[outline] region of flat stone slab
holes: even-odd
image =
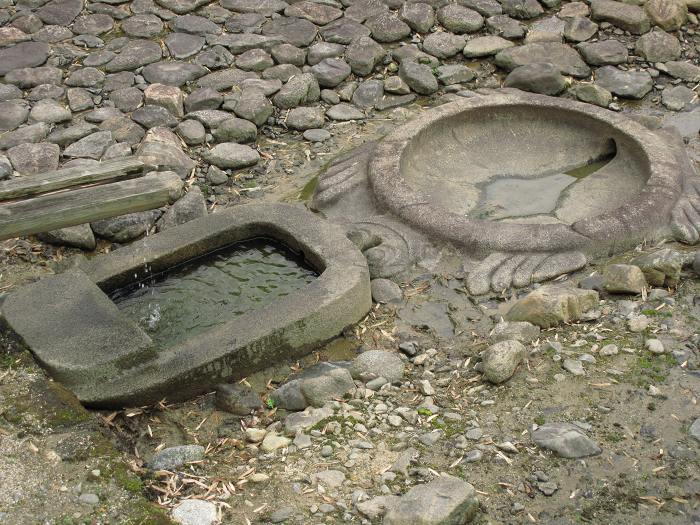
[[[144,405],[165,398],[171,401],[214,390],[216,384],[241,378],[278,360],[298,358],[362,319],[372,306],[367,261],[338,227],[316,217],[302,207],[284,204],[240,205],[178,226],[111,253],[82,263],[80,267],[39,281],[16,290],[2,304],[2,317],[52,376],[74,392],[85,405],[104,407]],[[134,323],[124,317],[107,294],[128,284],[237,242],[260,237],[271,238],[300,253],[320,275],[310,283],[287,295],[235,318],[202,334],[165,348],[159,347]]]
[[[83,271],[74,269],[61,274],[32,283],[22,288],[21,293],[12,294],[2,306],[2,313],[5,319],[33,351],[38,360],[55,379],[68,385],[88,381],[97,385],[119,371],[119,365],[127,366],[130,359],[138,359],[151,347],[151,340],[134,322],[122,316],[118,308]],[[50,312],[50,315],[36,315],[40,312]]]
[[[48,57],[49,53],[49,47],[46,43],[36,42],[23,42],[10,47],[0,49],[0,76],[4,75],[14,70],[25,68],[29,68],[42,65]]]
[[[599,455],[602,451],[598,445],[584,434],[581,429],[574,425],[569,423],[549,423],[541,426],[530,433],[533,440],[539,447],[550,450],[562,457],[567,458],[578,458]]]

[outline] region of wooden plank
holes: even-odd
[[[122,215],[157,208],[175,201],[182,193],[183,181],[174,173],[165,172],[108,184],[83,188],[41,196],[31,199],[10,202],[0,205],[0,240],[58,229]]]
[[[0,182],[0,201],[19,198],[24,198],[63,189],[90,184],[96,184],[112,182],[143,174],[153,168],[136,157],[129,157],[124,159],[102,162],[95,165],[72,167],[34,175],[19,177]]]

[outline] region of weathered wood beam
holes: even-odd
[[[183,182],[174,172],[164,172],[108,184],[83,188],[41,196],[30,199],[10,202],[0,205],[0,240],[58,229],[122,215],[157,208],[175,201],[182,193]]]
[[[111,161],[107,161],[94,165],[72,167],[44,173],[16,178],[0,182],[0,201],[34,196],[71,187],[112,182],[140,175],[154,168],[135,157],[128,158]]]

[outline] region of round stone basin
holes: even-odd
[[[593,224],[597,219],[607,221],[631,207],[639,211],[655,209],[649,188],[665,186],[674,192],[679,179],[668,167],[676,162],[662,138],[639,124],[621,115],[589,105],[566,100],[527,94],[506,94],[488,97],[476,97],[444,105],[397,129],[380,142],[369,166],[369,175],[374,194],[382,205],[420,229],[484,251],[558,250],[584,247],[600,226]],[[629,223],[621,234],[633,234],[645,225]]]

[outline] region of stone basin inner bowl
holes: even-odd
[[[664,137],[617,113],[573,101],[527,94],[505,94],[487,97],[476,97],[444,105],[397,129],[379,143],[369,165],[369,177],[375,196],[382,205],[417,228],[458,243],[478,252],[505,251],[540,251],[588,248],[592,241],[633,242],[648,235],[664,225],[680,188],[680,168]]]

